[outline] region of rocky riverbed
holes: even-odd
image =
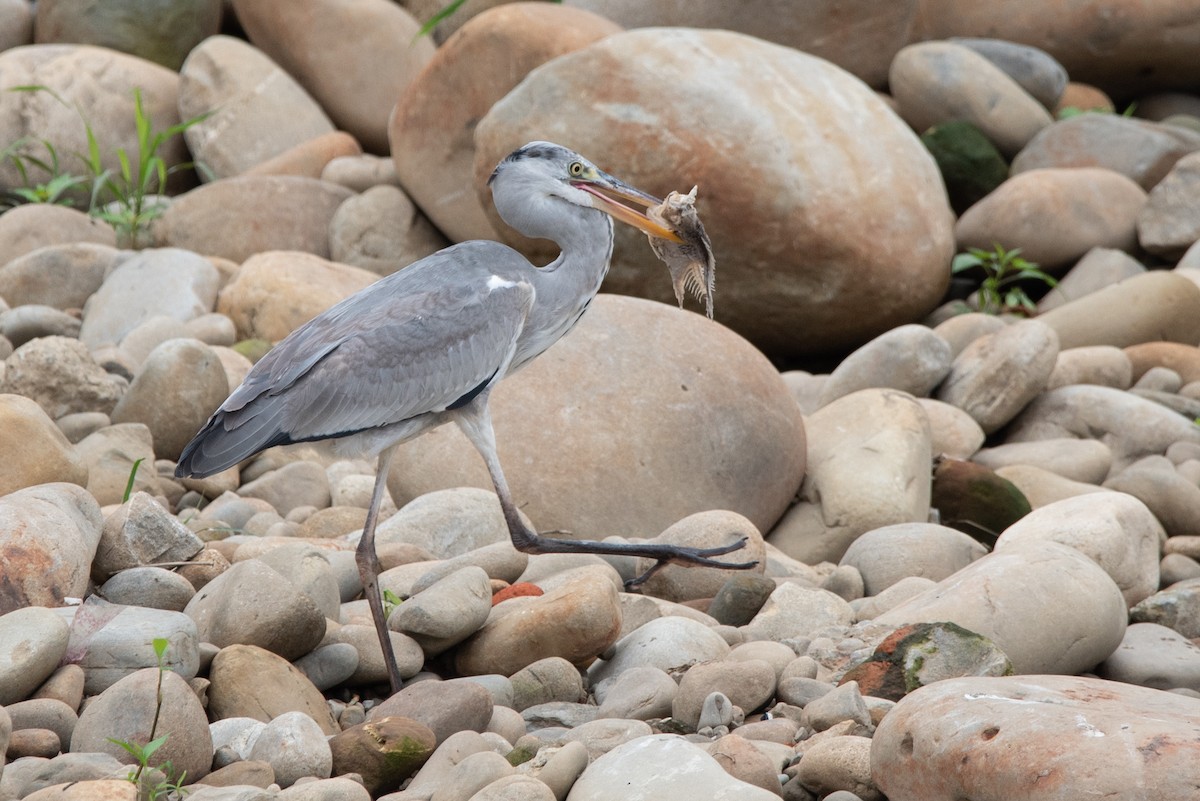
[[[0,800],[138,798],[440,801],[710,799],[817,801],[1052,801],[1083,798],[1186,801],[1200,785],[1200,94],[1200,2],[995,4],[967,10],[943,0],[831,3],[617,0],[512,3],[472,0],[424,36],[438,0],[179,0],[175,3],[0,0],[0,494]],[[753,571],[667,567],[634,593],[624,584],[649,566],[631,559],[516,552],[478,454],[449,426],[403,446],[390,475],[378,537],[392,643],[406,686],[393,695],[353,558],[375,477],[374,460],[343,458],[321,444],[277,448],[208,479],[174,479],[181,449],[269,346],[330,305],[454,241],[497,238],[545,261],[546,243],[523,240],[496,218],[485,181],[501,156],[534,138],[562,142],[628,182],[660,195],[694,185],[718,262],[716,321],[675,307],[668,276],[638,232],[620,230],[606,287],[573,333],[492,394],[500,453],[520,509],[536,529],[711,547],[744,535]],[[167,186],[122,181],[121,154],[161,157]],[[1013,284],[977,265],[952,274],[955,255],[970,250],[994,268],[1035,269]],[[139,749],[165,735],[134,784]],[[98,174],[119,189],[88,197]]]

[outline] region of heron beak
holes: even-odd
[[[597,171],[596,176],[571,182],[573,186],[589,193],[600,200],[596,207],[618,220],[639,229],[653,237],[677,243],[683,242],[679,235],[648,217],[645,213],[632,206],[644,208],[662,205],[662,200],[640,190],[605,173]]]

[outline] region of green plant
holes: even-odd
[[[391,613],[403,602],[402,598],[392,591],[388,589],[383,589],[382,595],[385,617],[390,617]]]
[[[991,314],[1007,313],[1032,314],[1036,312],[1036,307],[1023,288],[1013,284],[1027,280],[1039,281],[1050,287],[1056,286],[1057,282],[1054,278],[1041,270],[1037,264],[1028,261],[1020,256],[1021,250],[1017,248],[1006,250],[995,242],[991,251],[978,248],[971,248],[955,257],[952,264],[952,273],[957,274],[972,270],[981,270],[984,276],[978,290],[978,306],[980,311]]]
[[[139,467],[145,460],[143,456],[134,461],[130,470],[127,482],[122,498],[123,504],[128,502],[132,494]]]
[[[4,206],[14,206],[23,203],[45,203],[72,206],[75,202],[67,193],[74,189],[85,186],[90,181],[85,177],[64,172],[57,150],[49,140],[38,140],[47,155],[43,159],[25,150],[31,141],[27,138],[22,138],[9,145],[0,155],[0,161],[10,161],[19,174],[22,186],[7,190],[12,197],[5,198]],[[45,181],[38,182],[32,175],[33,168],[45,173]]]
[[[155,711],[148,742],[143,745],[113,738],[108,739],[128,752],[135,758],[136,768],[127,775],[129,781],[138,786],[138,798],[153,801],[160,798],[181,797],[187,792],[182,788],[186,777],[186,771],[172,778],[173,767],[169,761],[156,766],[164,778],[153,777],[147,771],[152,757],[168,740],[169,734],[155,737],[163,703],[162,681],[165,673],[164,656],[169,643],[166,638],[154,638],[153,644],[158,670]]]
[[[50,88],[40,85],[13,86],[10,91],[47,93],[59,102],[75,110],[83,124],[87,143],[87,152],[74,154],[82,163],[90,178],[77,178],[62,191],[90,182],[89,214],[110,224],[130,247],[137,248],[140,236],[151,222],[163,213],[166,205],[154,195],[164,190],[169,177],[181,171],[191,169],[206,173],[204,166],[193,162],[168,165],[159,152],[168,141],[209,117],[211,111],[157,131],[146,114],[140,89],[134,88],[134,119],[138,150],[132,154],[120,147],[115,152],[119,167],[116,171],[104,167],[98,139],[87,118],[79,107],[69,103]],[[43,140],[52,157],[50,165],[31,159],[27,153],[17,157],[41,167],[54,176],[61,174],[57,156],[52,146]],[[17,166],[28,186],[26,173]]]

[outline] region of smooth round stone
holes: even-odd
[[[719,763],[702,748],[675,735],[648,735],[620,745],[590,764],[571,789],[570,801],[607,801],[618,795],[623,798],[651,798],[674,799],[703,798],[718,801],[771,801],[780,798],[777,794],[749,784],[731,776],[722,769]]]
[[[78,210],[52,204],[26,204],[7,210],[0,221],[0,295],[13,308],[27,304],[41,304],[60,309],[79,309],[103,282],[105,275],[121,257],[115,246],[115,232],[110,226]]]
[[[1038,313],[1045,312],[1129,278],[1145,273],[1146,269],[1141,263],[1124,251],[1111,248],[1093,247],[1037,302]]]
[[[1147,506],[1135,497],[1118,491],[1067,499],[1037,509],[1012,525],[1002,533],[995,546],[998,553],[1016,543],[1035,541],[1054,541],[1073,547],[1091,558],[1107,572],[1121,589],[1130,608],[1153,593],[1159,586],[1159,548],[1164,537],[1163,528]]]
[[[819,698],[833,691],[834,686],[827,682],[818,680],[814,677],[790,676],[780,681],[778,688],[778,697],[784,703],[797,707],[806,707]]]
[[[924,42],[904,47],[893,60],[889,72],[889,87],[903,117],[916,131],[924,131],[939,123],[954,119],[966,119],[983,131],[1002,153],[1009,157],[1013,156],[1039,131],[1052,123],[1049,112],[990,60],[969,48],[953,42]]]
[[[842,558],[840,564],[854,566],[862,574],[866,596],[875,596],[907,577],[920,577],[940,581],[988,553],[987,548],[970,536],[948,527],[930,523],[908,523],[882,527],[865,533],[853,543]]]
[[[264,723],[290,710],[303,712],[315,720],[326,734],[335,734],[338,729],[320,691],[291,663],[279,656],[256,646],[234,645],[222,649],[212,661],[209,670],[208,710],[214,720],[235,717],[251,717]]]
[[[1162,747],[1165,742],[1193,742],[1200,734],[1200,700],[1101,679],[1050,675],[964,678],[938,682],[906,696],[882,720],[871,742],[871,770],[880,788],[891,800],[954,801],[965,798],[993,801],[1020,798],[1105,797],[1130,801],[1144,797],[1147,787],[1153,787],[1154,797],[1179,801],[1190,798],[1200,778],[1200,771],[1187,748]],[[1042,792],[1030,789],[1029,765],[1057,779]],[[1146,751],[1158,753],[1154,759],[1144,759]]]
[[[6,565],[6,579],[0,585],[0,613],[7,613],[25,606],[58,607],[66,597],[82,598],[87,592],[89,566],[100,539],[102,520],[99,507],[92,495],[78,485],[63,483],[49,483],[18,490],[0,498],[0,550]]]
[[[857,621],[872,620],[887,611],[935,586],[936,582],[925,577],[910,576],[901,579],[877,594],[851,602]]]
[[[617,718],[643,720],[667,717],[671,715],[673,703],[679,688],[678,684],[665,672],[657,667],[643,666],[628,669],[604,685],[598,713],[600,718]]]
[[[52,758],[62,752],[62,742],[58,734],[51,730],[41,728],[25,727],[14,731],[9,738],[7,749],[7,756],[10,761],[26,757]]]
[[[1168,587],[1177,582],[1190,579],[1200,578],[1200,563],[1194,558],[1178,553],[1167,553],[1162,558],[1160,565],[1160,575],[1162,584]]]
[[[704,549],[727,545],[741,538],[747,539],[744,547],[721,557],[719,561],[734,563],[755,562],[750,572],[763,573],[766,561],[762,535],[752,522],[736,512],[711,510],[690,515],[671,526],[649,542]],[[730,579],[745,572],[741,570],[667,564],[641,585],[642,591],[656,597],[678,602],[714,597]],[[655,561],[641,558],[635,562],[634,575],[640,575],[654,566]]]
[[[616,644],[613,656],[609,659],[596,661],[588,670],[588,677],[593,686],[608,679],[617,677],[630,668],[646,666],[656,667],[669,673],[683,670],[697,663],[721,658],[729,652],[730,648],[723,638],[702,623],[674,616],[652,620],[621,638]]]
[[[492,597],[489,577],[481,567],[469,566],[455,572],[407,599],[393,612],[388,621],[389,628],[406,634],[418,642],[427,655],[434,656],[457,644],[473,634],[487,621]]]
[[[108,374],[95,360],[81,340],[60,336],[48,336],[31,340],[14,351],[4,362],[5,368],[0,378],[0,392],[23,395],[37,402],[54,419],[73,413],[95,411],[110,413],[128,387],[124,379]]]
[[[882,801],[883,797],[873,779],[871,762],[872,738],[850,735],[829,738],[813,745],[805,751],[800,763],[798,778],[803,786],[823,797],[836,791],[849,791],[865,801]]]
[[[237,563],[204,586],[183,611],[195,621],[200,639],[223,648],[232,645],[255,645],[277,653],[287,659],[297,658],[313,650],[324,635],[326,618],[309,597],[298,589],[283,575],[260,561],[251,559]]]
[[[719,692],[714,692],[705,698],[696,727],[697,733],[712,734],[722,726],[726,732],[733,724],[736,711],[731,701],[723,694]]]
[[[521,713],[509,707],[496,704],[493,709],[492,717],[489,722],[485,733],[496,733],[511,745],[527,734],[525,721]]]
[[[1107,387],[1084,385],[1072,385],[1044,392],[1032,401],[1007,429],[1005,439],[1009,443],[1070,437],[1098,439],[1109,447],[1113,455],[1113,475],[1144,456],[1163,454],[1170,445],[1179,442],[1200,443],[1200,430],[1187,419],[1160,405],[1132,394]]]
[[[201,778],[210,771],[213,751],[211,736],[204,708],[184,678],[171,670],[161,671],[155,668],[146,668],[124,677],[93,698],[80,715],[71,739],[71,750],[78,752],[94,751],[108,753],[127,760],[131,755],[115,741],[138,742],[151,727],[156,718],[161,731],[168,731],[172,734],[155,754],[157,765],[169,760],[177,775],[185,771],[188,777]],[[161,706],[155,703],[160,691],[162,700]]]
[[[0,332],[14,347],[18,347],[32,339],[48,336],[64,336],[73,338],[78,336],[81,321],[76,317],[51,307],[31,304],[17,307],[0,314]]]
[[[335,642],[317,648],[295,661],[295,666],[304,673],[317,688],[324,691],[348,681],[355,673],[359,665],[359,652],[351,643]]]
[[[985,432],[992,433],[1008,422],[1042,391],[1054,366],[1058,351],[1057,335],[1052,329],[1034,320],[1015,323],[995,333],[978,338],[964,349],[955,359],[945,380],[938,389],[938,399],[963,409],[977,421]]]
[[[279,792],[278,797],[281,801],[371,801],[371,795],[361,783],[347,777],[336,777],[328,779],[310,780],[298,783]]]
[[[66,651],[70,629],[64,619],[45,607],[29,606],[10,611],[0,616],[0,706],[14,704],[25,699],[52,674]]]
[[[240,496],[264,500],[281,515],[285,515],[295,508],[305,506],[324,508],[330,504],[330,492],[328,479],[323,468],[315,462],[303,460],[290,462],[242,485],[237,491]]]
[[[969,414],[955,406],[932,398],[917,398],[928,419],[931,433],[931,449],[932,453],[963,460],[970,459],[982,446],[986,438],[986,434],[975,420]]]
[[[1181,158],[1164,178],[1150,192],[1144,208],[1138,218],[1137,231],[1140,244],[1149,252],[1170,259],[1179,259],[1200,236],[1200,223],[1187,200],[1196,190],[1197,183],[1200,179],[1200,155],[1193,153]]]
[[[1086,494],[1105,492],[1104,488],[1091,484],[1069,480],[1044,469],[1028,465],[1013,465],[995,470],[996,475],[1012,483],[1025,497],[1033,510],[1064,499]]]
[[[450,769],[443,785],[435,794],[436,798],[467,800],[477,796],[480,791],[497,780],[513,774],[516,770],[501,754],[491,751],[482,751],[468,755]]]
[[[190,152],[219,178],[239,174],[306,141],[334,130],[333,124],[323,110],[283,68],[249,43],[239,38],[221,35],[210,37],[192,49],[180,70],[178,103],[181,115],[190,118],[206,113],[210,115],[183,133]]]
[[[247,717],[232,717],[217,720],[210,724],[210,732],[213,742],[214,751],[226,750],[236,755],[240,760],[248,760],[255,741],[266,726],[266,722]]]
[[[1200,342],[1200,287],[1181,274],[1168,271],[1148,271],[1064,304],[1038,316],[1038,320],[1056,330],[1062,351],[1085,346],[1106,345],[1122,348],[1151,341],[1172,341],[1191,345]]]
[[[1182,343],[1160,342],[1150,342],[1128,347],[1124,351],[1130,360],[1134,378],[1139,378],[1154,367],[1165,367],[1178,373],[1184,385],[1200,379],[1200,348]]]
[[[1114,114],[1081,114],[1070,118],[1058,120],[1038,133],[1012,162],[1012,174],[1042,168],[1102,167],[1128,176],[1148,192],[1164,178],[1179,159],[1200,147],[1200,134],[1176,127]]]
[[[873,387],[898,389],[917,397],[926,396],[937,386],[950,370],[952,356],[949,344],[927,326],[910,324],[900,326],[882,334],[852,353],[839,363],[823,386],[818,402],[819,407],[855,391]]]
[[[419,546],[440,558],[459,556],[486,545],[508,541],[509,533],[495,492],[473,487],[462,487],[425,493],[401,507],[397,513],[381,523],[376,532],[377,546],[393,543],[405,543]]]
[[[491,695],[481,685],[468,681],[459,679],[444,681],[420,681],[408,685],[371,710],[368,716],[368,722],[396,716],[420,722],[432,731],[440,744],[456,732],[467,730],[483,732],[490,721],[493,707]]]
[[[461,674],[498,673],[509,675],[540,659],[557,655],[573,663],[585,662],[607,650],[617,639],[622,624],[617,590],[604,572],[589,572],[542,596],[511,600],[494,609],[486,624],[456,650],[455,664]],[[506,611],[505,607],[514,608],[519,603],[519,612]]]
[[[782,641],[808,636],[817,631],[828,626],[849,624],[853,618],[853,611],[848,602],[831,592],[794,583],[782,583],[771,595],[760,611],[745,627],[755,638]]]
[[[58,700],[50,698],[37,698],[8,705],[5,709],[11,720],[14,731],[25,729],[48,731],[52,733],[58,744],[69,744],[78,718],[75,709]],[[48,756],[57,755],[56,750]]]
[[[85,691],[89,696],[100,693],[126,677],[145,668],[155,667],[160,663],[153,643],[157,639],[165,639],[168,644],[161,664],[187,681],[195,678],[200,668],[197,629],[193,620],[181,612],[133,606],[123,608],[117,607],[117,614],[90,637],[86,651],[78,661],[86,674]]]
[[[7,434],[0,443],[0,459],[6,468],[0,476],[0,495],[5,495],[20,489],[54,481],[62,481],[85,486],[88,480],[88,471],[68,439],[56,424],[35,401],[17,394],[0,394],[0,426]]]
[[[1195,512],[1200,509],[1200,490],[1196,483],[1182,473],[1164,456],[1147,456],[1128,466],[1105,482],[1105,488],[1130,494],[1144,502],[1161,524],[1167,536],[1185,535],[1195,530]]]
[[[370,188],[362,194],[348,199],[338,207],[330,223],[330,250],[333,261],[364,268],[384,277],[447,246],[448,242],[430,223],[402,190],[393,186],[383,185]]]
[[[329,778],[332,770],[332,754],[324,732],[314,720],[302,712],[288,712],[272,719],[259,733],[250,752],[250,760],[269,762],[274,772],[275,783],[282,787],[288,787],[305,777]]]
[[[1005,327],[1006,323],[998,316],[975,312],[961,314],[957,314],[939,324],[932,330],[950,345],[952,354],[955,358],[972,342],[979,337],[997,332]]]
[[[840,559],[853,540],[868,530],[895,523],[922,521],[928,518],[931,487],[931,436],[928,419],[917,401],[906,393],[888,389],[866,389],[838,399],[805,418],[808,447],[808,468],[800,493],[800,502],[791,508],[770,534],[768,541],[793,558],[808,564]]]
[[[117,345],[128,334],[151,318],[162,316],[184,322],[212,311],[221,281],[220,273],[210,261],[195,253],[175,248],[145,249],[121,263],[107,276],[98,291],[89,299],[79,338],[93,351],[103,345]]]
[[[293,587],[307,596],[326,618],[337,619],[340,606],[340,591],[337,577],[325,553],[320,548],[300,542],[281,544],[258,556],[257,560],[289,579]]]
[[[983,56],[1002,70],[1014,80],[1027,92],[1047,108],[1054,110],[1068,82],[1068,76],[1064,67],[1045,50],[1002,39],[955,37],[950,42],[963,46]]]
[[[682,676],[672,707],[672,717],[691,727],[697,726],[705,700],[712,692],[721,692],[735,705],[747,712],[757,709],[774,695],[777,675],[771,664],[759,659],[731,661],[724,660],[694,665]]]
[[[150,352],[137,376],[111,412],[113,423],[140,422],[149,428],[154,440],[156,457],[177,459],[184,447],[226,397],[230,391],[223,367],[214,349],[196,339],[173,339],[163,343]]]
[[[1163,690],[1181,688],[1200,691],[1200,647],[1173,629],[1154,623],[1133,623],[1128,628],[1120,645],[1097,669],[1099,676],[1115,681]]]
[[[531,777],[520,775],[511,775],[500,778],[484,787],[472,796],[473,801],[553,801],[556,797],[553,791],[543,782]]]
[[[771,665],[775,672],[777,681],[785,669],[796,657],[796,652],[789,646],[776,642],[761,640],[742,643],[733,647],[723,661],[730,662],[753,660],[762,660]]]
[[[652,728],[646,723],[639,720],[605,719],[594,719],[571,727],[565,738],[568,741],[580,742],[584,745],[590,758],[594,760],[615,748],[634,739],[652,734]]]
[[[971,460],[993,470],[1013,464],[1027,464],[1051,471],[1068,479],[1085,483],[1100,484],[1107,476],[1112,464],[1112,454],[1108,447],[1098,440],[1067,438],[1004,444],[980,450],[972,456]]]
[[[351,685],[379,684],[390,680],[377,633],[368,617],[362,624],[357,623],[344,625],[329,634],[328,639],[333,642],[346,643],[354,647],[358,655],[356,668],[348,681]],[[406,635],[396,632],[389,632],[390,642],[401,678],[406,679],[416,675],[421,669],[424,662],[424,655],[418,643]]]
[[[1120,174],[1100,168],[1035,169],[1015,175],[964,213],[956,224],[956,236],[960,249],[971,247],[991,249],[995,242],[1021,242],[1023,257],[1049,271],[1072,263],[1095,246],[1132,251],[1137,245],[1137,218],[1146,202],[1146,194],[1135,182]]]
[[[741,572],[728,578],[714,596],[708,607],[707,613],[721,624],[735,626],[745,625],[757,614],[776,587],[774,580],[752,573]]]
[[[509,680],[511,687],[512,708],[520,712],[535,705],[553,702],[577,702],[586,697],[580,671],[568,661],[560,657],[549,657],[532,663],[512,674]]]
[[[1119,645],[1127,621],[1127,606],[1119,587],[1099,565],[1075,549],[1055,542],[1028,542],[1013,545],[980,558],[923,593],[876,617],[874,623],[892,625],[922,622],[952,622],[992,640],[1011,659],[1016,673],[1064,672],[1071,673],[1088,669],[1107,657]]]
[[[871,715],[863,700],[863,694],[859,690],[857,681],[844,681],[826,693],[822,693],[804,705],[803,723],[817,731],[824,731],[843,721],[851,721],[865,726],[871,724]]]

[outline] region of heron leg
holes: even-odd
[[[392,694],[398,692],[403,685],[393,649],[378,583],[380,567],[375,546],[375,531],[383,495],[386,490],[387,476],[396,447],[391,445],[379,454],[376,479],[362,535],[356,551],[356,560],[365,596],[368,602],[388,673]]]
[[[627,582],[627,587],[633,588],[643,583],[661,568],[669,564],[712,567],[727,569],[749,569],[758,565],[757,561],[725,562],[712,558],[739,550],[746,545],[747,537],[741,537],[727,545],[703,549],[663,543],[617,543],[586,540],[569,540],[540,536],[522,521],[512,497],[499,460],[485,392],[459,411],[454,420],[483,458],[499,499],[513,545],[519,551],[533,554],[556,553],[581,553],[649,558],[655,560],[654,565],[641,575]]]

